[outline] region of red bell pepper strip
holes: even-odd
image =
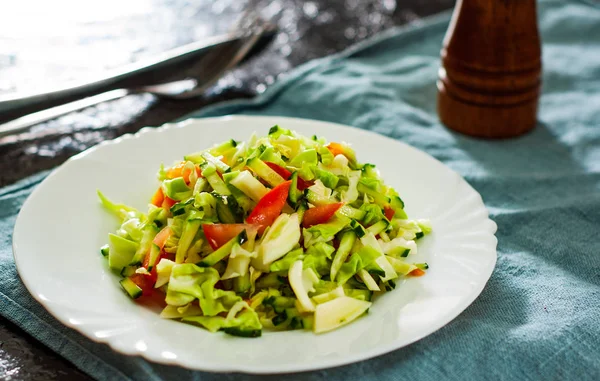
[[[338,210],[342,207],[344,203],[335,203],[322,205],[311,208],[305,211],[303,218],[302,225],[305,227],[309,227],[315,225],[324,223],[331,219],[337,210]]]

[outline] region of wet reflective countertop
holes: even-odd
[[[451,8],[455,0],[248,0],[136,0],[126,1],[108,0],[94,3],[66,0],[47,2],[25,1],[11,3],[10,12],[0,12],[0,95],[54,85],[73,79],[84,78],[208,36],[226,32],[244,11],[251,9],[278,25],[278,33],[263,49],[225,76],[202,97],[184,101],[168,101],[145,94],[133,95],[85,109],[38,125],[26,133],[0,138],[0,188],[39,171],[56,167],[69,157],[100,142],[148,126],[158,126],[207,105],[224,100],[253,97],[295,67],[309,60],[334,53],[391,27],[419,21],[422,17]],[[5,319],[0,317],[0,380],[88,380],[88,377]],[[173,67],[169,80],[195,75],[193,65]],[[7,115],[0,115],[0,121],[7,119]]]

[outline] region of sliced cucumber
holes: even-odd
[[[233,287],[234,291],[238,294],[244,294],[248,292],[250,290],[251,286],[250,277],[250,273],[248,272],[247,271],[245,275],[234,278],[233,279]]]
[[[221,173],[224,173],[230,170],[230,167],[219,159],[207,152],[203,152],[205,153],[202,153],[202,157],[206,160],[206,162],[210,163],[215,166],[216,170]]]
[[[390,225],[388,221],[384,219],[383,219],[366,229],[369,232],[374,235],[376,235],[386,230],[389,226]]]
[[[132,275],[136,272],[137,266],[126,266],[121,270],[120,275],[123,277],[128,277]]]
[[[358,220],[362,220],[363,219],[365,215],[365,211],[354,208],[348,205],[344,205],[339,209],[338,213],[340,213],[352,219]]]
[[[274,187],[285,181],[285,179],[267,165],[261,160],[255,157],[247,161],[247,166],[253,170],[256,174],[258,176],[265,181],[270,185]]]
[[[216,200],[216,210],[218,218],[221,223],[230,224],[239,223],[243,222],[243,210],[241,210],[234,197],[230,196],[222,196],[218,194],[213,194]]]
[[[233,336],[254,338],[255,337],[260,337],[262,334],[262,330],[258,329],[241,327],[231,327],[227,328],[222,328],[225,333]]]
[[[297,171],[292,173],[291,179],[292,183],[291,183],[289,191],[288,200],[293,207],[295,207],[300,199],[303,195],[303,191],[302,193],[298,188],[298,177],[299,175]]]
[[[238,176],[231,180],[229,183],[241,191],[246,195],[256,202],[260,201],[268,191],[268,190],[260,181],[253,177],[249,171],[241,171]]]
[[[386,206],[390,203],[390,199],[384,195],[372,189],[361,183],[360,182],[357,186],[358,191],[362,193],[366,194],[374,200],[374,202],[382,207]]]
[[[140,297],[142,294],[142,289],[129,278],[125,278],[120,281],[120,283],[122,287],[125,291],[132,299],[136,299]]]
[[[352,220],[350,224],[351,229],[352,229],[358,238],[362,238],[366,235],[366,231],[362,225],[355,220]]]
[[[108,257],[109,253],[109,246],[110,245],[106,244],[105,245],[101,247],[100,252],[104,257]]]
[[[149,257],[147,270],[151,272],[152,269],[156,264],[160,255],[161,250],[159,246],[153,243],[152,244],[149,253]]]
[[[366,285],[369,290],[374,291],[380,291],[380,289],[373,277],[370,275],[368,271],[364,269],[360,269],[357,273],[358,276],[365,285]]]
[[[231,194],[227,186],[217,173],[216,167],[211,163],[206,162],[201,165],[203,175],[209,183],[215,192],[226,196]]]

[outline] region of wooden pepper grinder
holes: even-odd
[[[468,135],[489,138],[504,138],[518,136],[530,130],[535,126],[541,79],[541,50],[537,23],[536,0],[458,0],[446,35],[441,53],[442,65],[439,73],[438,88],[438,113],[441,120],[447,127]]]

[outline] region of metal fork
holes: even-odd
[[[188,99],[202,95],[212,85],[226,72],[234,67],[246,57],[259,41],[265,33],[272,33],[274,27],[268,23],[255,24],[246,37],[226,43],[210,51],[198,62],[197,69],[203,78],[199,81],[192,79],[185,79],[162,84],[129,88],[117,89],[69,103],[30,114],[0,125],[0,138],[9,135],[24,131],[35,125],[75,111],[132,94],[149,93],[161,98],[172,99]]]

